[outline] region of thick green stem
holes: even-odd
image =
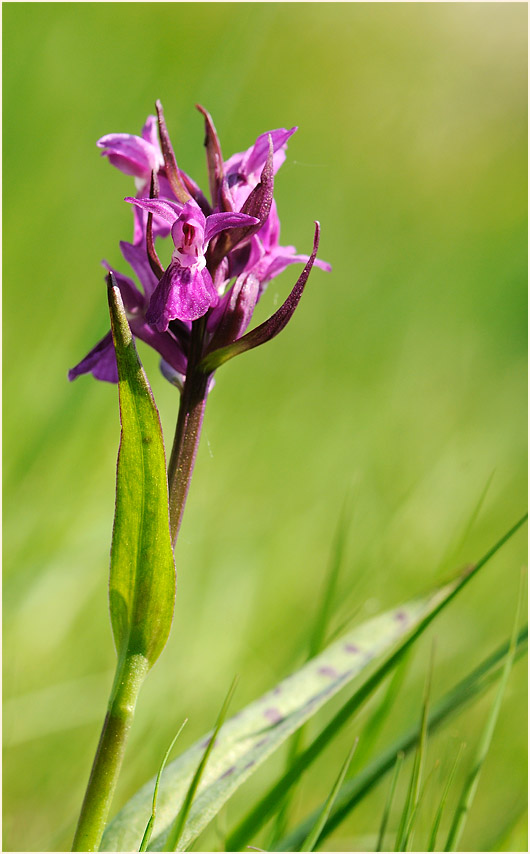
[[[89,852],[98,851],[106,823],[123,758],[127,740],[131,727],[138,694],[149,668],[147,660],[141,655],[131,655],[118,663],[116,674],[108,708],[85,796],[72,848],[76,852]]]

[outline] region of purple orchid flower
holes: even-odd
[[[315,259],[320,235],[317,223],[312,256],[297,253],[294,246],[280,246],[280,224],[273,196],[274,176],[284,161],[287,142],[297,128],[280,128],[259,136],[252,147],[223,161],[220,144],[210,115],[200,106],[206,122],[206,153],[212,206],[191,178],[178,168],[160,102],[156,104],[158,119],[150,115],[140,137],[127,134],[108,134],[97,142],[113,165],[136,178],[137,196],[125,199],[134,206],[134,242],[120,242],[121,252],[136,274],[144,292],[128,277],[112,271],[121,293],[133,335],[153,347],[162,356],[161,367],[165,377],[182,388],[189,370],[190,340],[197,340],[196,320],[205,316],[198,347],[194,345],[193,369],[211,373],[232,356],[270,340],[286,325],[298,304],[313,264],[330,271],[330,264]],[[247,333],[256,304],[269,281],[295,262],[306,264],[285,304],[265,323]],[[112,337],[109,332],[68,375],[71,380],[83,373],[92,373],[96,378],[116,383],[118,377]],[[156,254],[155,239],[171,233],[174,246],[170,263],[164,271]]]
[[[218,213],[205,217],[197,203],[192,199],[184,205],[163,199],[139,199],[127,197],[127,201],[143,210],[157,215],[171,224],[171,234],[175,246],[170,263],[159,282],[152,296],[146,317],[149,323],[162,333],[166,330],[171,320],[195,321],[219,303],[219,294],[207,269],[205,254],[211,239],[227,229],[258,224],[258,219],[243,213],[230,212]]]
[[[138,181],[138,189],[144,189],[149,183],[152,171],[156,173],[164,166],[164,161],[158,140],[157,131],[157,118],[151,114],[147,119],[140,137],[135,135],[119,133],[105,135],[96,142],[97,146],[103,149],[102,156],[106,156],[113,165],[126,174],[134,176]]]

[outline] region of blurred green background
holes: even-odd
[[[315,269],[297,314],[281,337],[221,368],[207,411],[203,440],[177,552],[178,586],[176,617],[169,645],[144,687],[114,808],[152,775],[184,715],[191,719],[179,743],[183,749],[210,727],[235,671],[241,676],[233,711],[266,690],[302,662],[340,511],[347,493],[353,510],[335,626],[348,616],[360,620],[432,586],[447,572],[477,558],[524,512],[526,500],[526,5],[516,4],[7,3],[3,7],[4,61],[4,850],[68,850],[115,667],[106,592],[119,426],[116,388],[84,377],[69,385],[65,374],[108,328],[101,257],[123,269],[117,241],[132,237],[132,212],[123,202],[133,183],[100,158],[94,142],[106,132],[139,132],[157,97],[162,99],[180,166],[206,187],[202,121],[193,104],[204,103],[214,117],[226,156],[247,148],[261,131],[298,124],[276,184],[283,241],[309,253],[315,218],[322,222],[321,257],[334,264],[331,276]],[[418,717],[431,640],[436,638],[435,699],[509,635],[521,567],[525,562],[525,533],[519,533],[431,630],[416,654],[381,745]],[[526,850],[526,692],[523,662],[513,670],[492,747],[463,842],[466,850]],[[429,743],[428,770],[441,758],[420,819],[416,845],[420,847],[459,741],[469,744],[454,793],[456,797],[492,699],[490,694]],[[369,708],[306,776],[295,804],[300,818],[326,797],[352,738],[362,730]],[[331,851],[373,849],[387,786],[381,786],[327,843]],[[170,445],[178,404],[176,392],[158,373],[158,356],[139,345]],[[230,803],[218,825],[232,825],[283,766],[282,755],[268,762]],[[270,285],[257,314],[260,321],[284,298],[298,274],[294,267]],[[215,825],[197,846],[206,851],[217,844]],[[473,526],[468,524],[488,483],[487,493]],[[268,847],[265,833],[254,844]]]

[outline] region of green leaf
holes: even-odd
[[[426,750],[428,713],[433,664],[431,659],[431,664],[427,679],[421,717],[420,734],[413,766],[409,788],[396,838],[395,851],[405,851],[409,840],[412,827],[412,821],[419,802],[422,776]]]
[[[237,714],[223,726],[205,771],[179,845],[180,850],[187,848],[238,788],[294,732],[352,680],[379,660],[383,662],[346,705],[338,724],[344,724],[351,715],[351,708],[368,696],[383,675],[389,672],[404,651],[521,524],[523,519],[473,568],[433,593],[416,599],[358,626],[272,690]],[[155,830],[156,836],[150,848],[158,851],[163,847],[168,830],[183,801],[206,743],[202,739],[168,766],[160,793]],[[101,850],[129,851],[141,834],[149,815],[153,782],[142,788],[125,806],[106,830]],[[245,827],[228,839],[228,850],[242,850],[236,840],[249,834]],[[321,741],[311,757],[315,757],[325,744]],[[266,818],[274,808],[274,801],[266,812]],[[310,830],[310,825],[302,837],[302,841]],[[307,759],[303,753],[298,761]],[[296,780],[301,770],[295,770]]]
[[[465,748],[465,743],[462,742],[457,753],[446,782],[432,826],[427,849],[430,853],[435,851],[437,835],[447,800],[456,772],[457,767],[461,757],[462,753]]]
[[[343,782],[349,767],[358,743],[358,738],[356,738],[349,752],[338,776],[325,804],[321,814],[300,849],[303,852],[313,851],[317,844],[323,828],[331,811],[333,804]]]
[[[398,753],[396,758],[394,772],[384,808],[376,847],[375,851],[379,852],[383,850],[383,844],[386,831],[395,793],[397,782],[404,758],[404,752]]]
[[[355,692],[309,747],[298,757],[291,767],[283,776],[264,796],[241,822],[229,838],[228,843],[230,850],[240,850],[274,812],[278,801],[299,778],[309,765],[316,759],[353,715],[371,695],[375,689],[403,657],[441,610],[445,608],[464,587],[505,543],[510,539],[526,520],[526,514],[480,560],[451,582],[431,595],[415,602],[424,608],[424,612],[411,621],[406,613],[401,614],[406,626],[397,645],[389,644],[387,650],[382,650],[373,657],[382,659],[369,677]],[[399,619],[399,612],[394,619]]]
[[[173,615],[175,592],[175,570],[169,530],[168,497],[165,456],[159,416],[147,378],[138,357],[119,291],[111,274],[108,291],[112,330],[118,366],[121,432],[117,471],[116,504],[111,553],[110,586],[110,610],[113,633],[119,658],[138,654],[144,656],[150,667],[156,661],[168,638]]]
[[[394,767],[397,755],[401,752],[405,755],[416,747],[421,736],[421,727],[418,726],[406,732],[355,777],[344,784],[332,810],[321,837],[321,842],[333,832],[350,814],[353,810],[386,775]],[[508,653],[508,643],[498,649],[443,697],[434,707],[428,719],[427,726],[428,733],[432,733],[453,716],[464,708],[491,686],[500,675],[502,664]],[[298,851],[302,841],[318,815],[318,808],[276,845],[274,851]],[[516,659],[527,653],[528,631],[527,627],[519,633],[517,641]]]
[[[164,851],[177,851],[182,834],[186,822],[198,787],[211,753],[214,747],[220,730],[225,720],[229,706],[237,685],[238,677],[235,677],[225,699],[217,720],[213,733],[205,749],[202,757],[190,785],[182,806],[171,827],[167,838]]]
[[[515,656],[521,607],[523,598],[523,575],[521,579],[510,647],[503,669],[500,682],[484,729],[481,736],[474,762],[465,782],[449,833],[445,851],[457,851],[464,827],[476,793],[482,769],[490,747],[503,698]]]

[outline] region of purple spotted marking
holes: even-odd
[[[339,674],[333,667],[329,666],[323,666],[318,669],[318,673],[323,676],[331,678],[337,678]]]
[[[275,724],[283,720],[283,716],[279,710],[274,707],[270,707],[265,710],[263,714],[266,719],[271,723]]]
[[[407,622],[408,618],[407,614],[403,611],[397,611],[395,615],[395,620],[399,622],[403,623]]]
[[[221,776],[220,779],[223,779],[233,774],[236,769],[236,766],[232,766],[226,770]]]
[[[255,765],[255,760],[251,760],[244,766],[243,771],[243,772],[247,770]]]
[[[344,646],[344,650],[348,653],[353,654],[357,654],[360,652],[360,648],[356,645],[352,643],[346,643]]]
[[[282,691],[282,687],[278,685],[273,690],[273,695],[277,695],[281,693]]]
[[[256,748],[260,748],[261,747],[269,741],[269,737],[267,736],[263,738],[256,744]]]
[[[201,748],[206,749],[209,745],[212,737],[210,736],[209,736],[202,741],[200,745]],[[215,747],[217,743],[217,738],[214,743],[213,747]]]

